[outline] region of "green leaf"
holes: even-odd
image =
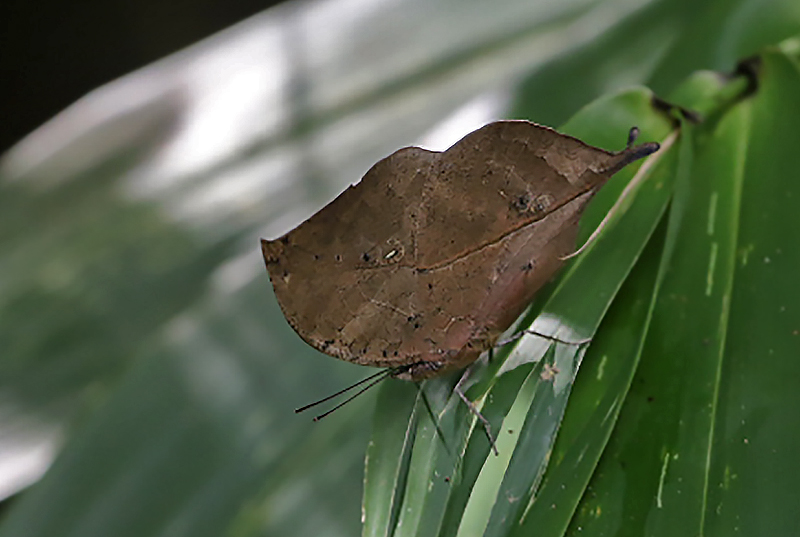
[[[564,533],[610,435],[639,359],[643,337],[650,319],[651,298],[654,292],[663,245],[663,221],[614,301],[589,349],[582,364],[542,483],[527,511],[510,535],[528,535],[536,531],[549,535],[560,535]],[[603,329],[607,325],[614,330]]]
[[[413,386],[407,383],[390,379],[385,381],[376,404],[376,410],[373,420],[372,436],[368,446],[365,462],[363,503],[362,508],[364,537],[390,536],[397,521],[397,513],[402,498],[395,495],[405,489],[405,479],[417,424],[417,416],[414,410],[419,406],[415,404],[418,395]]]
[[[794,211],[781,212],[775,196],[793,196],[793,183],[787,179],[798,164],[796,152],[765,141],[769,133],[780,133],[774,140],[785,140],[798,135],[796,92],[799,87],[797,68],[783,55],[767,54],[762,68],[759,91],[751,101],[738,104],[720,119],[699,126],[690,180],[677,183],[676,199],[681,204],[671,211],[669,235],[676,245],[663,280],[640,365],[615,430],[569,533],[588,535],[787,534],[798,526],[795,510],[774,507],[795,490],[788,478],[797,459],[786,457],[776,466],[754,468],[754,460],[774,460],[778,453],[798,445],[798,436],[776,427],[768,434],[762,424],[785,417],[785,410],[797,404],[796,391],[780,381],[796,373],[797,340],[792,338],[789,320],[780,331],[780,303],[790,303],[791,258],[784,269],[771,263],[778,251],[795,253],[786,229],[797,223]],[[752,374],[757,376],[761,389],[748,390],[748,397],[731,389],[736,385],[749,388]],[[762,368],[767,340],[771,367]],[[746,428],[754,409],[758,409],[758,423]],[[750,443],[757,440],[762,453],[754,453]],[[751,274],[760,279],[759,285],[747,279]],[[763,298],[766,290],[772,289],[772,299]]]
[[[800,440],[800,431],[792,425],[800,400],[794,381],[800,374],[800,289],[796,284],[800,255],[795,232],[800,228],[800,216],[793,201],[800,197],[797,178],[800,162],[796,141],[800,136],[800,68],[783,54],[772,52],[764,55],[759,89],[752,102],[742,185],[735,262],[725,338],[723,364],[720,373],[710,457],[705,525],[706,535],[729,535],[736,531],[749,535],[789,535],[800,526],[800,514],[788,506],[799,499],[795,477],[800,471],[800,460],[796,455]]]
[[[579,500],[611,433],[639,362],[643,342],[651,320],[654,303],[661,281],[659,267],[665,247],[663,240],[652,240],[614,304],[588,352],[589,357],[583,367],[584,373],[577,378],[581,388],[576,390],[570,402],[544,482],[519,529],[520,536],[536,528],[558,535],[564,533]],[[701,73],[685,82],[678,90],[685,104],[700,104],[703,112],[715,113],[714,109],[726,109],[729,101],[721,97],[740,92],[747,86],[742,81],[734,80],[725,85],[719,77]],[[686,170],[691,159],[688,154],[683,159],[682,169]],[[690,148],[689,142],[682,140],[685,151]],[[676,248],[673,239],[671,249]]]

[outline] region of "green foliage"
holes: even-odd
[[[644,138],[665,140],[660,155],[631,203],[624,204],[597,242],[571,264],[550,294],[522,326],[575,342],[594,335],[578,377],[584,347],[550,342],[528,335],[480,376],[470,395],[485,404],[486,413],[500,437],[501,458],[494,460],[478,424],[470,437],[447,435],[429,459],[448,459],[445,516],[411,528],[401,524],[375,533],[368,509],[366,534],[397,535],[514,535],[666,535],[791,534],[800,521],[792,506],[797,499],[789,477],[799,469],[794,449],[800,444],[787,409],[797,408],[797,393],[786,379],[797,374],[799,315],[786,314],[797,300],[791,283],[798,254],[793,233],[799,223],[796,211],[775,196],[794,197],[799,159],[791,144],[800,136],[800,68],[783,50],[765,51],[757,68],[758,90],[751,96],[747,78],[723,79],[701,72],[674,91],[677,99],[690,109],[703,112],[700,122],[680,109],[654,105],[646,90],[630,90],[591,104],[564,126],[564,130],[603,147],[613,134],[621,139],[633,116],[643,125]],[[403,500],[401,512],[426,511],[431,490],[441,488],[442,474],[430,471],[428,477],[389,493]],[[582,223],[591,231],[625,183],[623,179],[602,191]],[[437,416],[443,422],[459,411],[453,395]],[[471,496],[492,507],[465,502]],[[448,381],[427,381],[438,390]],[[520,390],[521,370],[530,374]],[[497,400],[505,401],[502,413],[495,410]],[[523,419],[513,409],[521,403]],[[377,421],[373,435],[385,426]]]
[[[794,282],[800,256],[796,243],[800,124],[800,62],[797,55],[800,9],[794,0],[652,1],[634,9],[622,1],[571,1],[504,5],[433,2],[386,3],[360,19],[357,33],[344,18],[322,26],[348,35],[343,42],[306,43],[309,57],[295,56],[288,100],[275,106],[290,116],[274,130],[255,128],[242,144],[199,170],[155,173],[152,168],[180,130],[187,107],[172,76],[225,41],[171,59],[163,71],[136,74],[96,93],[11,151],[0,165],[0,429],[6,461],[23,459],[8,446],[33,444],[55,450],[55,461],[40,481],[22,490],[0,514],[0,537],[208,535],[395,535],[791,535],[800,525],[796,512],[799,434],[794,426],[800,344],[800,296]],[[258,250],[258,235],[275,236],[313,212],[385,154],[406,145],[472,99],[510,89],[510,107],[494,113],[550,124],[600,147],[620,149],[630,126],[639,125],[643,140],[670,140],[601,237],[544,290],[517,328],[530,327],[568,339],[594,338],[588,347],[561,345],[526,336],[474,370],[467,390],[497,434],[500,457],[493,456],[483,431],[451,390],[457,376],[423,384],[433,416],[412,385],[393,380],[315,425],[291,410],[368,375],[368,370],[318,355],[292,333],[273,298]],[[236,176],[254,168],[273,175],[253,195],[191,212],[192,203],[241,185]],[[599,222],[636,170],[620,172],[593,201],[582,222],[583,240]],[[312,5],[267,12],[262,29],[289,30],[316,21]],[[721,77],[741,59],[759,53],[754,94],[745,76]],[[146,79],[164,91],[130,108],[127,99]],[[700,123],[688,122],[677,107],[653,107],[653,95],[701,114]],[[120,107],[100,120],[92,119],[110,100]],[[363,527],[357,509],[363,489]]]

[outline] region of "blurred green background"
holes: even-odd
[[[142,536],[359,535],[363,467],[376,395],[364,396],[317,425],[292,410],[365,376],[370,370],[325,357],[306,346],[287,325],[273,297],[258,246],[258,237],[277,237],[308,217],[385,155],[409,143],[440,151],[489,120],[515,116],[558,127],[589,101],[640,83],[665,97],[697,69],[732,71],[739,60],[800,32],[800,4],[795,0],[565,0],[484,2],[448,0],[290,0],[91,91],[27,135],[19,131],[0,161],[0,499],[0,536]],[[205,3],[171,7],[169,24],[159,10],[121,16],[137,23],[126,38],[146,44],[160,35],[186,36],[166,47],[177,49],[216,25],[191,24]],[[35,112],[78,98],[63,72],[53,70],[36,80],[22,61],[22,49],[5,46],[4,85],[15,91],[3,115],[27,103],[24,82],[62,96]],[[47,47],[69,56],[88,46],[112,59],[125,56],[123,38],[113,32],[114,40],[65,41]],[[48,26],[33,21],[27,38],[33,51],[48,39]],[[42,7],[41,20],[72,21]],[[216,23],[242,14],[210,17]]]

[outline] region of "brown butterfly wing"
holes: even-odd
[[[587,145],[544,127],[521,121],[496,122],[470,134],[442,154],[415,148],[404,148],[376,164],[358,184],[348,189],[313,217],[280,239],[261,243],[275,292],[287,320],[304,340],[327,354],[364,365],[387,366],[426,362],[404,376],[418,379],[470,363],[520,315],[534,294],[562,264],[558,258],[573,250],[579,216],[594,191],[604,182],[617,155]]]

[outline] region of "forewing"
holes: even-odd
[[[277,298],[289,323],[308,343],[325,353],[359,364],[389,366],[425,361],[452,367],[463,366],[492,344],[499,333],[511,324],[535,293],[560,266],[560,257],[572,251],[579,215],[590,195],[609,177],[604,171],[617,156],[546,128],[524,121],[504,121],[491,124],[470,134],[442,154],[415,148],[403,149],[376,164],[357,185],[351,187],[313,217],[279,240],[261,242]]]

